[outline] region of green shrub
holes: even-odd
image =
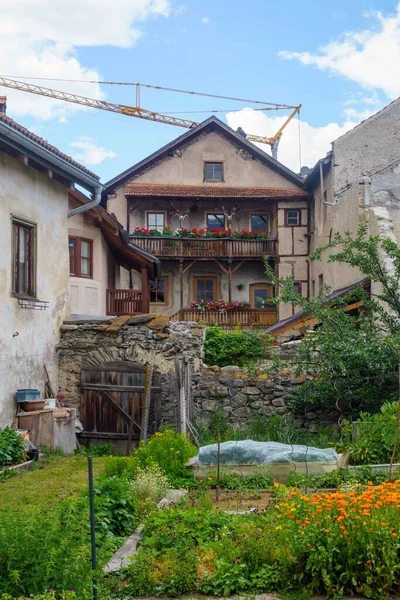
[[[24,450],[25,450],[22,438],[15,430],[9,427],[0,430],[0,468],[5,466],[12,465],[22,462],[24,459]]]
[[[309,476],[291,471],[287,485],[300,488],[311,488],[315,489],[328,488],[340,488],[347,485],[351,485],[360,484],[364,485],[370,482],[377,485],[387,480],[387,474],[380,472],[374,472],[366,466],[357,470],[347,469],[341,469],[320,475],[313,475]]]
[[[148,440],[146,444],[142,443],[133,455],[133,459],[141,469],[145,469],[154,465],[158,465],[169,478],[174,477],[185,477],[187,473],[185,466],[189,459],[197,454],[197,449],[183,434],[177,433],[169,429],[162,429]]]
[[[205,363],[208,365],[217,365],[221,367],[231,365],[235,365],[241,367],[254,365],[262,360],[266,355],[267,350],[270,338],[269,336],[251,331],[226,331],[215,326],[206,328],[205,344]]]
[[[78,596],[76,595],[75,591],[71,590],[64,591],[58,594],[52,589],[51,590],[38,594],[27,596],[27,595],[16,597],[9,594],[3,594],[0,596],[0,600],[13,600],[13,598],[16,600],[78,600]]]
[[[393,449],[397,416],[398,406],[398,402],[386,402],[377,414],[361,413],[360,415],[359,422],[355,423],[355,435],[356,439],[343,446],[349,452],[352,463],[357,465],[380,464],[389,463],[392,455]],[[343,430],[344,435],[351,436],[353,425],[350,423],[345,423]],[[397,451],[396,461],[400,460],[400,446]]]

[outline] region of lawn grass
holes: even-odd
[[[0,482],[0,514],[17,511],[21,513],[29,513],[30,507],[40,508],[46,510],[66,500],[71,500],[78,497],[81,490],[88,486],[87,461],[86,456],[53,456],[46,458],[41,458],[33,469],[21,472],[10,478]],[[95,477],[103,470],[105,457],[93,458],[93,468]]]

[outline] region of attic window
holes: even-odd
[[[204,181],[223,181],[223,165],[221,162],[215,163],[206,162],[204,165]]]

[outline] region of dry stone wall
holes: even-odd
[[[297,378],[289,374],[283,377],[268,377],[265,373],[251,374],[246,370],[233,366],[229,366],[220,368],[216,366],[209,368],[203,367],[194,378],[194,398],[195,412],[202,421],[207,422],[210,418],[211,413],[218,409],[222,410],[232,426],[245,426],[256,414],[266,418],[277,414],[292,422],[296,429],[307,428],[310,433],[315,433],[321,427],[334,425],[337,420],[337,413],[321,410],[305,412],[302,416],[292,414],[288,407],[288,402],[296,387],[304,382],[304,378]]]
[[[79,409],[80,399],[80,377],[82,369],[114,361],[130,361],[144,365],[151,364],[161,375],[161,390],[162,422],[176,426],[176,409],[170,383],[170,373],[175,371],[175,359],[188,359],[192,366],[193,419],[198,422],[207,423],[215,410],[220,409],[226,414],[229,423],[234,426],[245,426],[256,414],[266,418],[276,414],[291,420],[297,429],[305,427],[311,432],[315,432],[321,427],[333,424],[337,421],[337,414],[319,410],[308,412],[301,416],[293,415],[288,408],[289,399],[297,386],[302,384],[303,380],[292,376],[268,377],[262,372],[252,373],[234,366],[221,367],[208,367],[203,364],[204,342],[204,327],[193,323],[169,323],[167,315],[142,315],[134,318],[120,317],[113,319],[72,317],[63,324],[59,348],[59,393],[63,395],[68,405]]]

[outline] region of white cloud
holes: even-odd
[[[108,158],[114,158],[118,155],[113,151],[97,146],[90,137],[80,136],[77,141],[70,143],[70,147],[78,149],[78,152],[73,152],[73,157],[77,160],[87,165],[98,165]]]
[[[201,19],[201,23],[204,24],[209,24],[210,22],[210,21],[209,17],[204,17]]]
[[[395,13],[385,15],[381,12],[374,12],[363,16],[370,19],[369,27],[359,31],[347,31],[338,39],[324,46],[320,47],[316,53],[306,52],[291,52],[285,51],[278,53],[283,59],[295,59],[306,65],[316,66],[318,69],[342,76],[370,90],[382,90],[391,99],[398,97],[400,93],[400,79],[397,75],[400,70],[400,3],[398,3]]]
[[[0,37],[2,50],[1,57],[1,75],[10,75],[17,79],[25,76],[89,80],[101,80],[102,78],[97,69],[82,65],[77,49],[82,46],[102,46],[106,45],[127,48],[138,42],[144,34],[140,26],[150,18],[169,15],[171,0],[78,0],[14,0],[9,2],[1,2]],[[0,87],[0,93],[6,93],[8,97],[8,111],[11,116],[31,115],[44,119],[56,118],[64,120],[66,114],[83,109],[79,106]],[[102,99],[104,95],[99,84],[31,81],[40,85],[73,92],[82,95]]]
[[[320,127],[313,127],[304,121],[300,121],[301,147],[301,166],[307,165],[311,167],[331,149],[331,142],[355,126],[358,121],[348,119],[344,124],[330,123]],[[270,116],[260,111],[247,108],[240,111],[228,113],[226,117],[229,125],[234,129],[240,127],[248,134],[253,134],[268,137],[273,137],[288,116]],[[297,119],[293,119],[285,129],[279,145],[278,154],[278,160],[294,171],[298,173],[300,169],[299,142],[299,125]],[[270,146],[265,144],[256,144],[263,150],[271,154]]]

